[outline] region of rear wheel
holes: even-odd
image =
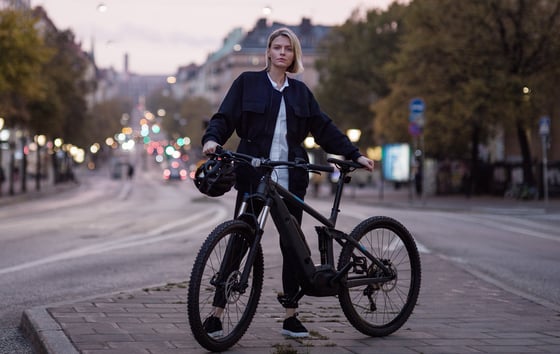
[[[349,263],[353,264],[347,276],[346,281],[377,278],[385,280],[371,284],[362,285],[349,288],[343,286],[339,293],[339,301],[342,309],[349,322],[358,330],[367,335],[376,337],[389,335],[399,329],[407,320],[413,311],[419,295],[421,279],[421,267],[419,254],[413,237],[403,225],[394,219],[386,217],[372,217],[362,222],[351,232],[350,237],[356,240],[370,253],[384,264],[389,270],[389,275],[383,273],[381,268],[365,257],[362,253],[349,243],[344,246],[341,252],[338,265],[339,269]]]
[[[206,349],[217,352],[226,350],[238,342],[248,328],[254,316],[262,290],[263,280],[263,258],[261,245],[257,246],[255,260],[250,269],[250,273],[247,284],[240,284],[241,275],[246,265],[248,251],[254,238],[253,230],[247,223],[237,220],[232,220],[219,225],[208,237],[200,249],[193,266],[188,289],[187,304],[188,320],[195,339]],[[213,312],[215,306],[225,309],[220,317],[223,328],[223,334],[218,337],[212,337],[203,329],[203,323]]]

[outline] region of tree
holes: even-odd
[[[212,104],[206,99],[202,97],[193,97],[185,99],[182,103],[180,111],[182,116],[185,120],[186,124],[182,126],[181,133],[190,138],[192,144],[199,145],[201,144],[202,135],[205,129],[206,122],[209,120],[212,114],[213,110]]]
[[[98,103],[93,106],[90,119],[87,120],[88,142],[90,144],[95,142],[100,143],[104,141],[107,137],[111,137],[120,132],[122,127],[120,121],[123,114],[131,112],[133,108],[133,104],[131,100],[123,97],[116,97]]]
[[[489,28],[493,30],[492,42],[496,44],[496,56],[505,74],[504,96],[500,103],[511,116],[514,123],[518,138],[523,161],[524,182],[530,185],[535,185],[535,179],[532,167],[532,156],[528,133],[536,124],[539,113],[546,112],[549,108],[547,103],[550,89],[556,87],[557,83],[551,81],[541,80],[545,77],[552,77],[558,74],[560,67],[560,39],[558,35],[560,31],[560,2],[553,0],[532,1],[528,0],[505,1],[493,0],[486,4],[491,20]]]
[[[160,110],[164,110],[166,113],[162,116],[158,116],[158,123],[169,139],[175,139],[179,137],[176,133],[176,129],[180,115],[180,103],[174,99],[167,89],[162,89],[155,91],[149,95],[146,101],[146,105],[147,109],[155,114]]]
[[[53,92],[51,99],[56,103],[43,101],[39,104],[55,107],[49,119],[52,128],[48,133],[61,137],[66,141],[71,142],[76,145],[86,146],[92,141],[88,136],[88,109],[85,97],[90,92],[92,85],[85,80],[85,73],[89,62],[85,54],[76,43],[74,35],[70,29],[65,31],[47,32],[46,36],[47,42],[55,49],[55,54],[45,67],[45,75]],[[37,116],[37,120],[47,119],[45,116]]]
[[[342,129],[355,128],[359,127],[363,130],[362,139],[364,144],[368,145],[372,143],[373,136],[372,113],[369,107],[380,98],[386,96],[389,92],[389,85],[383,67],[398,51],[398,39],[401,34],[401,21],[406,7],[395,3],[389,7],[387,11],[370,10],[362,20],[357,11],[342,26],[333,28],[320,47],[324,54],[324,59],[318,60],[317,67],[320,74],[320,79],[317,91],[317,97],[326,113],[330,115]]]
[[[36,22],[27,12],[8,10],[0,10],[0,113],[5,116],[8,126],[17,126],[26,127],[29,122],[30,116],[27,105],[30,100],[40,99],[46,96],[47,88],[42,79],[42,67],[49,58],[51,53],[37,32],[34,26]]]
[[[481,35],[477,31],[480,27],[477,23],[477,8],[469,2],[463,2],[422,0],[412,3],[404,21],[405,33],[403,37],[401,49],[395,61],[386,67],[392,78],[392,95],[374,109],[380,118],[378,124],[385,127],[394,126],[399,127],[399,133],[385,130],[381,131],[390,138],[396,135],[402,138],[403,133],[407,131],[409,101],[415,97],[422,97],[427,103],[427,125],[425,131],[428,151],[432,156],[465,157],[473,131],[481,132],[492,125],[491,104],[494,86],[487,60],[479,54],[471,42]],[[482,111],[487,114],[482,117]]]
[[[166,133],[168,138],[172,140],[182,137],[189,137],[192,143],[198,145],[200,141],[205,128],[205,123],[210,117],[213,111],[213,107],[209,101],[202,97],[189,97],[179,101],[170,96],[165,89],[154,93],[147,98],[147,105],[148,109],[155,112],[159,109],[164,109],[166,113],[161,119],[161,127]]]
[[[450,155],[456,157],[467,156],[470,145],[473,173],[478,159],[478,142],[484,142],[499,127],[516,126],[524,163],[525,182],[533,185],[534,179],[531,168],[531,156],[526,132],[536,117],[538,99],[522,94],[523,87],[532,87],[538,79],[558,71],[559,40],[555,34],[559,32],[559,13],[560,1],[494,0],[455,1],[451,0],[417,0],[411,3],[404,23],[405,31],[400,52],[396,61],[386,68],[393,74],[391,95],[375,109],[378,115],[384,121],[380,126],[391,126],[398,118],[402,131],[404,127],[401,117],[406,116],[407,103],[412,97],[421,96],[428,102],[426,134],[427,152],[435,156]]]

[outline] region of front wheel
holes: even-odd
[[[367,335],[375,337],[386,336],[398,330],[407,320],[413,311],[419,295],[421,280],[421,267],[419,254],[414,239],[407,229],[400,222],[388,217],[372,217],[362,222],[353,230],[349,236],[359,242],[361,246],[375,257],[389,270],[389,274],[383,273],[380,267],[367,258],[354,245],[347,243],[341,251],[338,265],[339,269],[350,263],[352,266],[345,280],[347,284],[351,284],[351,280],[376,279],[379,281],[349,288],[342,285],[339,294],[339,301],[342,309],[349,322],[358,330]]]
[[[263,285],[263,257],[261,245],[257,245],[254,262],[249,266],[250,273],[246,284],[240,282],[242,273],[247,265],[247,256],[253,243],[254,237],[253,229],[247,223],[237,220],[232,220],[217,226],[208,237],[200,249],[193,266],[188,287],[187,306],[188,318],[192,333],[200,345],[209,350],[217,352],[226,350],[238,342],[248,328],[256,311]],[[223,328],[219,336],[208,334],[204,328],[203,322],[213,314],[216,307],[224,309],[220,319]]]

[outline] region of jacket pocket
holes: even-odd
[[[266,107],[264,102],[243,100],[242,109],[242,116],[240,121],[237,126],[238,135],[243,139],[249,139],[256,142],[258,140],[258,136],[264,131],[264,127],[265,121],[264,116]]]

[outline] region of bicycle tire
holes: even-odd
[[[253,228],[244,221],[236,220],[230,220],[219,225],[211,232],[201,247],[195,260],[192,270],[188,287],[187,304],[187,313],[190,326],[193,335],[200,345],[211,351],[218,352],[224,351],[237,343],[247,330],[254,316],[261,294],[263,282],[263,260],[262,247],[258,244],[256,255],[249,278],[248,286],[244,292],[232,290],[230,285],[236,284],[244,268],[248,252],[246,250],[240,254],[236,254],[241,267],[230,270],[225,278],[225,286],[220,290],[211,281],[218,282],[220,267],[229,242],[232,237],[237,237],[235,242],[244,243],[249,246],[254,239]],[[209,336],[203,328],[203,322],[211,314],[214,307],[213,303],[216,291],[223,291],[226,301],[221,319],[223,327],[223,336],[216,338]]]
[[[397,330],[407,321],[415,306],[419,295],[421,283],[421,261],[415,241],[409,231],[400,223],[394,219],[387,217],[373,217],[363,221],[355,227],[349,236],[356,240],[377,258],[383,261],[397,275],[394,280],[378,285],[367,285],[350,288],[342,286],[339,292],[339,302],[344,313],[349,322],[361,333],[374,337],[381,337],[389,335]],[[351,268],[345,279],[356,277],[370,276],[375,277],[379,267],[368,261],[361,266]],[[338,265],[338,270],[351,261],[352,255],[363,256],[352,244],[348,243],[341,250]]]

